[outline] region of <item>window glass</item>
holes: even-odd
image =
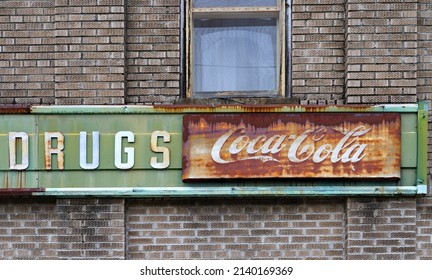
[[[194,92],[222,92],[245,91],[277,91],[277,22],[276,18],[244,18],[240,19],[194,19],[194,36],[193,53]]]
[[[205,97],[230,97],[234,96],[251,97],[272,97],[285,95],[286,59],[286,2],[281,0],[190,0],[187,4],[187,36],[186,40],[187,60],[185,69],[186,73],[186,96],[198,98]]]

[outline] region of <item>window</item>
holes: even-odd
[[[249,97],[253,96],[266,97],[277,97],[284,96],[285,66],[285,1],[279,0],[188,0],[187,13],[187,55],[188,59],[187,68],[187,97],[201,98],[206,97]]]

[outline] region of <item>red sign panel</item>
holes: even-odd
[[[256,178],[400,178],[400,115],[395,113],[317,113],[311,114],[301,113],[297,114],[269,113],[252,113],[250,114],[213,114],[185,115],[183,121],[183,179]]]

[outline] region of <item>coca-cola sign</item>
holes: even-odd
[[[183,121],[183,179],[254,178],[400,178],[400,115],[395,113],[300,113],[296,114],[270,113],[251,113],[249,114],[213,114],[185,115]]]

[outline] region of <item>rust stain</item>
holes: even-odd
[[[9,188],[18,189],[25,188],[26,184],[26,180],[25,171],[12,171],[14,175],[15,174],[16,174],[16,181],[12,180],[9,179],[9,173],[7,172],[4,173],[3,180],[3,184],[2,186],[7,189]],[[12,176],[12,178],[15,177],[15,176]]]
[[[52,165],[51,152],[50,154],[47,150],[52,147],[52,142],[50,138],[45,140],[46,141],[45,146],[45,151],[44,158],[45,168],[46,170],[50,170],[52,169]]]
[[[9,186],[9,182],[8,173],[6,173],[4,174],[3,183],[3,187],[4,185],[7,189]]]
[[[37,192],[43,192],[46,190],[43,188],[18,188],[20,189],[14,188],[7,188],[1,189],[0,187],[0,196],[29,196]]]
[[[250,178],[400,178],[400,115],[395,113],[316,113],[312,114],[292,113],[256,114],[196,114],[183,116],[183,179]]]
[[[16,182],[17,186],[15,187],[19,188],[22,188],[22,172],[18,172],[17,177],[17,184]]]
[[[332,106],[324,105],[289,105],[285,104],[247,105],[233,105],[229,104],[219,105],[203,105],[177,104],[175,105],[154,105],[155,111],[163,113],[186,113],[190,112],[209,113],[215,113],[222,110],[233,110],[246,113],[278,113],[286,111],[305,113],[328,112],[330,107],[336,110],[341,110],[361,112],[366,112],[372,108],[372,106],[356,105],[336,105]]]
[[[0,105],[0,114],[29,114],[31,111],[31,106],[29,105]]]
[[[16,187],[21,189],[26,187],[27,186],[26,177],[26,171],[17,171],[17,180]]]
[[[64,170],[64,164],[65,162],[63,149],[64,151],[64,143],[65,139],[63,135],[61,133],[57,132],[45,132],[45,155],[44,153],[45,162],[44,160],[46,170],[51,170],[53,166],[52,163],[52,157],[55,153],[57,156],[57,161],[58,169],[63,170]],[[52,139],[56,139],[57,141],[57,147],[55,148],[52,147],[53,142]]]

